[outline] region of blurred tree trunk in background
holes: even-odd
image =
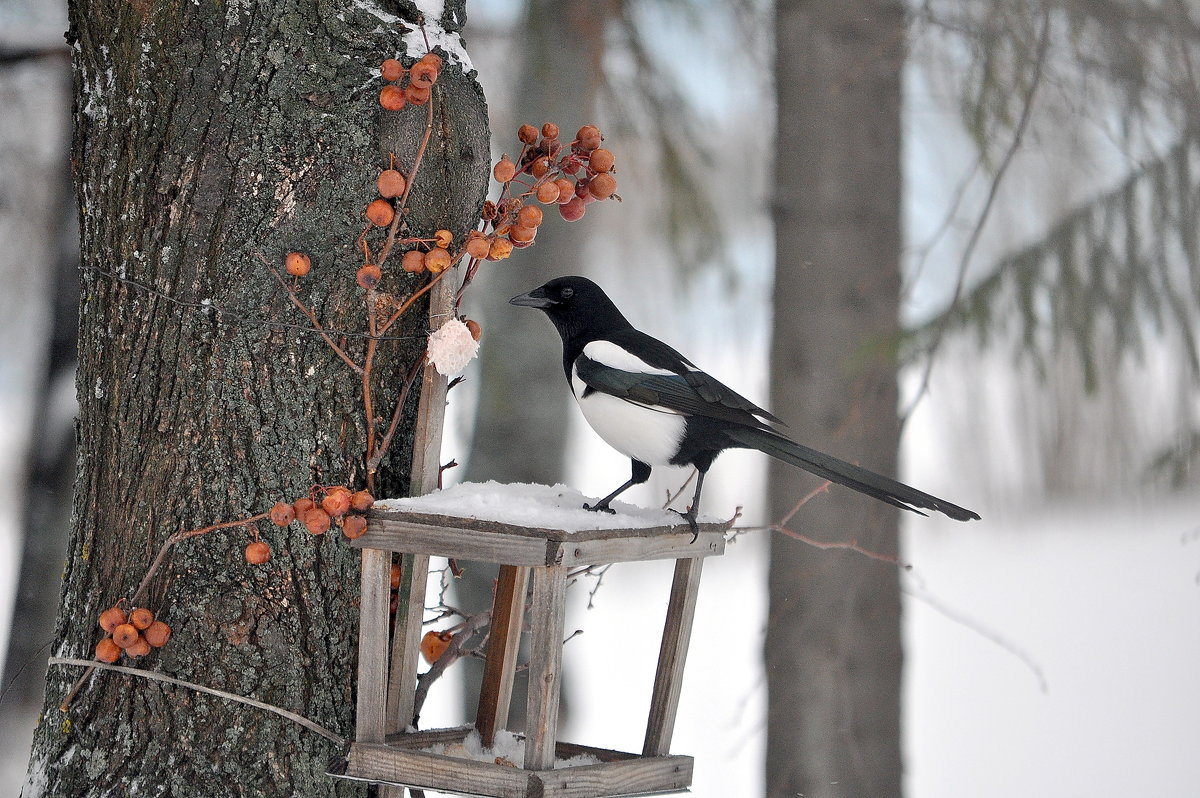
[[[8,511],[8,523],[19,524],[21,533],[12,537],[13,560],[1,566],[13,569],[14,598],[2,673],[4,698],[0,705],[0,794],[16,795],[22,782],[32,734],[42,705],[46,662],[58,601],[57,590],[45,588],[61,575],[70,514],[74,453],[74,400],[73,381],[78,310],[78,236],[69,167],[71,83],[69,52],[50,26],[31,23],[3,30],[5,40],[0,46],[0,197],[0,284],[6,286],[0,299],[1,338],[11,342],[2,355],[5,444],[15,447],[3,469],[0,497]]]
[[[73,159],[82,226],[79,371],[80,445],[73,518],[53,654],[91,658],[101,610],[133,592],[162,543],[174,532],[242,518],[305,494],[311,484],[363,484],[365,438],[358,378],[306,325],[257,255],[280,265],[287,250],[308,251],[315,267],[297,288],[331,330],[364,330],[363,293],[354,283],[365,206],[389,151],[408,169],[427,124],[423,107],[385,114],[377,103],[379,61],[406,51],[402,22],[368,3],[181,4],[167,1],[75,0],[70,11],[76,89]],[[274,557],[261,568],[245,563],[246,529],[215,532],[177,545],[141,602],[175,628],[170,644],[134,664],[297,712],[344,736],[352,731],[359,558],[337,535],[261,525]],[[57,707],[82,669],[55,665],[48,673],[45,709],[34,740],[24,798],[153,795],[165,798],[225,795],[309,797],[365,794],[365,788],[325,776],[330,758],[343,752],[328,740],[274,714],[178,687],[106,672],[96,673],[65,714]],[[473,78],[449,61],[433,91],[435,130],[409,200],[408,229],[420,236],[444,226],[461,236],[476,220],[486,184],[487,128],[484,98]],[[400,321],[375,355],[375,407],[386,414],[424,343],[428,317],[418,308]],[[401,496],[409,482],[415,400],[377,477],[378,492]],[[381,289],[403,295],[428,278],[406,275],[389,262]],[[466,16],[462,0],[428,23],[457,32]],[[363,357],[362,337],[345,339],[352,356]]]
[[[790,420],[796,439],[885,474],[895,474],[898,443],[896,368],[890,344],[897,330],[900,234],[900,79],[905,37],[903,4],[895,0],[856,0],[844,3],[780,2],[776,6],[776,76],[778,119],[775,161],[776,273],[772,354],[772,407]],[[897,569],[854,553],[818,550],[779,535],[773,537],[769,580],[770,608],[764,649],[768,689],[767,795],[815,798],[888,798],[901,792],[900,688],[901,680],[900,600]],[[896,554],[898,510],[835,486],[804,507],[791,522],[792,528],[822,540],[854,540],[877,553]],[[771,518],[782,518],[818,481],[806,473],[772,462],[769,486]]]
[[[585,226],[564,223],[553,206],[543,206],[548,221],[539,228],[536,244],[510,260],[483,264],[479,279],[484,329],[480,354],[480,390],[464,480],[555,484],[565,479],[565,458],[572,402],[564,388],[561,343],[541,313],[521,312],[507,304],[507,299],[536,287],[555,276],[584,273]],[[519,24],[512,116],[494,137],[500,148],[515,159],[520,152],[515,130],[521,124],[559,123],[561,140],[569,144],[581,124],[593,121],[598,91],[603,80],[600,61],[604,47],[603,31],[613,11],[611,2],[590,0],[528,0]],[[495,568],[472,563],[454,585],[465,610],[473,612],[490,606]],[[459,662],[465,682],[466,717],[474,717],[483,662],[470,657]],[[524,672],[520,674],[513,704],[513,728],[522,728],[518,717],[523,707]]]

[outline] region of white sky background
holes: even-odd
[[[1003,398],[1014,390],[1008,362],[1001,357],[968,357],[952,348],[935,373],[933,389],[905,431],[906,479],[980,511],[985,521],[966,525],[916,518],[907,520],[906,555],[915,568],[906,579],[906,742],[909,798],[1052,796],[1184,795],[1200,780],[1200,759],[1194,755],[1200,692],[1193,665],[1200,660],[1200,498],[1131,498],[1127,487],[1113,486],[1116,495],[1046,507],[1028,482],[1019,443],[1020,409]],[[741,538],[724,557],[707,563],[673,751],[697,757],[693,793],[703,797],[761,795],[764,687],[759,656],[765,621],[765,537],[760,533]],[[680,292],[661,252],[646,243],[637,275],[612,291],[631,319],[687,352],[697,363],[758,401],[765,398],[771,243],[762,175],[744,171],[747,194],[729,200],[750,208],[731,236],[741,270],[736,291],[713,271]],[[598,609],[573,608],[567,627],[586,629],[566,650],[574,713],[564,737],[575,742],[638,751],[669,574],[661,563],[613,568],[598,595]],[[1035,238],[1055,209],[1119,179],[1128,163],[1115,149],[1084,160],[1078,148],[1043,131],[1030,137],[1014,166],[975,262]],[[973,155],[944,96],[910,68],[906,90],[906,225],[909,244],[921,244],[940,223],[949,197]],[[680,46],[680,73],[694,77],[711,136],[732,136],[747,114],[762,125],[764,82],[753,89],[723,85],[708,50]],[[630,262],[623,224],[652,228],[655,189],[629,190],[622,172],[623,205],[597,208],[580,224],[604,231],[587,245],[592,263]],[[25,405],[17,375],[35,367],[21,343],[33,324],[0,331],[0,464],[12,468]],[[764,457],[730,452],[716,464],[706,488],[706,512],[726,514],[742,503],[756,519]],[[912,314],[935,311],[949,292],[965,235],[985,186],[974,186],[960,223],[932,253],[912,296]],[[627,475],[628,464],[579,424],[572,432],[579,465],[568,481],[586,493],[604,494]],[[502,111],[506,88],[494,41],[467,38],[495,115]],[[0,518],[0,640],[6,632],[14,558],[12,503]],[[505,29],[516,2],[471,3],[472,21]],[[461,407],[455,406],[444,459],[465,455]],[[963,380],[995,387],[984,414],[958,386]],[[668,483],[660,480],[629,499],[648,505],[657,502]],[[452,688],[441,686],[431,696],[430,718],[452,703]],[[1056,181],[1053,194],[1038,179],[1065,172],[1073,179]],[[496,128],[497,148],[516,131]],[[469,406],[469,393],[459,388],[452,401]],[[0,472],[0,487],[14,481]]]

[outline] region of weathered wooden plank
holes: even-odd
[[[677,559],[667,611],[643,748],[643,756],[665,756],[669,750],[679,703],[686,657],[694,616],[704,558]]]
[[[503,564],[500,569],[493,605],[486,659],[475,726],[480,733],[483,745],[489,748],[493,745],[496,731],[507,727],[510,705],[519,649],[528,580],[528,568]]]
[[[347,776],[369,780],[390,782],[441,791],[504,798],[524,798],[529,795],[529,775],[519,768],[461,758],[408,750],[382,744],[368,744],[356,743],[351,745],[346,771]]]
[[[406,731],[387,735],[386,744],[411,750],[430,747],[439,744],[450,745],[462,742],[469,733],[475,729],[471,725],[414,731]]]
[[[386,732],[391,733],[402,731],[412,723],[414,711],[419,649],[429,568],[429,556],[406,554],[401,557],[401,581],[398,591],[398,603],[392,639],[391,666],[388,677],[386,723]]]
[[[524,766],[526,770],[545,770],[553,766],[560,697],[562,650],[565,619],[566,567],[561,565],[532,568],[531,641],[526,728],[526,744]]]
[[[417,496],[431,492],[437,488],[440,471],[440,455],[446,403],[447,378],[438,373],[436,369],[428,366],[423,369],[417,423],[415,428],[410,495]],[[435,331],[452,318],[457,272],[444,276],[429,292],[429,329]]]
[[[567,541],[640,537],[653,537],[672,534],[687,534],[691,539],[691,531],[684,521],[665,526],[649,527],[623,527],[570,531],[549,527],[529,527],[503,522],[466,516],[413,512],[375,507],[368,514],[369,518],[388,523],[397,523],[455,529],[471,530],[560,541]],[[701,533],[722,533],[728,531],[730,524],[723,523],[703,523],[699,525]]]
[[[530,795],[538,795],[547,798],[599,798],[603,796],[641,795],[653,793],[685,790],[692,783],[693,758],[686,755],[635,759],[539,771],[531,776]]]
[[[375,549],[363,549],[361,553],[361,584],[356,722],[356,740],[382,743],[386,732],[385,723],[386,688],[388,677],[388,653],[387,649],[390,594],[390,576],[391,552]]]
[[[723,554],[726,541],[722,532],[702,532],[693,544],[692,533],[685,528],[683,533],[664,533],[653,537],[641,536],[587,540],[568,540],[561,544],[561,557],[555,561],[573,567],[609,563],[716,556]]]
[[[690,756],[637,757],[586,765],[531,771],[507,765],[378,744],[355,743],[351,747],[345,776],[369,781],[386,782],[461,794],[510,798],[602,798],[606,796],[639,795],[686,790],[691,785],[694,762]]]
[[[351,543],[359,546],[471,560],[514,565],[544,565],[547,561],[547,543],[545,539],[532,536],[518,536],[477,530],[396,522],[376,516],[371,516],[366,534]]]

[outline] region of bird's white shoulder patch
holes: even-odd
[[[597,340],[584,345],[582,352],[590,359],[608,367],[634,373],[669,375],[674,372],[652,366],[618,345],[609,341]]]

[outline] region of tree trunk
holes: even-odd
[[[904,47],[904,5],[896,0],[857,0],[846,3],[778,3],[776,9],[778,126],[775,212],[777,265],[772,356],[772,406],[788,418],[798,440],[885,474],[895,473],[898,442],[896,368],[889,343],[897,328],[900,236],[900,76]],[[769,625],[765,645],[768,690],[767,792],[771,796],[898,796],[901,789],[900,723],[901,651],[897,569],[850,552],[820,551],[780,535],[772,540]],[[832,540],[854,540],[874,551],[893,555],[897,548],[897,510],[836,486],[803,508],[791,525],[809,536]],[[782,517],[817,481],[799,471],[772,463],[769,488],[772,517]]]
[[[420,33],[406,39],[399,20],[371,2],[230,4],[75,0],[70,9],[76,83],[74,160],[82,223],[79,456],[73,519],[54,652],[89,659],[99,635],[97,613],[133,591],[162,543],[174,532],[248,516],[302,495],[313,483],[363,485],[365,446],[359,379],[311,329],[257,255],[278,266],[289,249],[309,252],[315,268],[297,289],[328,328],[353,334],[342,341],[352,357],[363,357],[363,291],[354,285],[364,209],[389,150],[407,170],[427,125],[425,108],[381,112],[377,66],[385,56],[421,56]],[[175,628],[170,644],[131,664],[263,701],[303,715],[344,736],[352,736],[358,558],[339,536],[263,524],[259,530],[275,554],[266,566],[249,566],[242,556],[248,530],[219,531],[178,544],[143,603]],[[144,679],[98,671],[65,714],[56,708],[81,670],[52,665],[24,796],[205,795],[322,796],[363,793],[324,775],[330,757],[342,752],[324,738],[268,712]],[[411,233],[428,234],[440,226],[462,235],[476,220],[486,183],[487,125],[482,92],[449,57],[434,91],[434,131],[409,203]],[[375,359],[375,409],[386,417],[412,362],[423,352],[426,317],[417,308],[392,330]],[[400,435],[378,473],[377,492],[401,495],[408,483],[415,409],[410,400]],[[456,38],[465,16],[464,3],[450,1],[440,20],[428,20],[433,43]],[[381,289],[403,296],[428,278],[403,274],[392,261],[387,264]],[[393,12],[414,21],[413,4],[401,3]]]

